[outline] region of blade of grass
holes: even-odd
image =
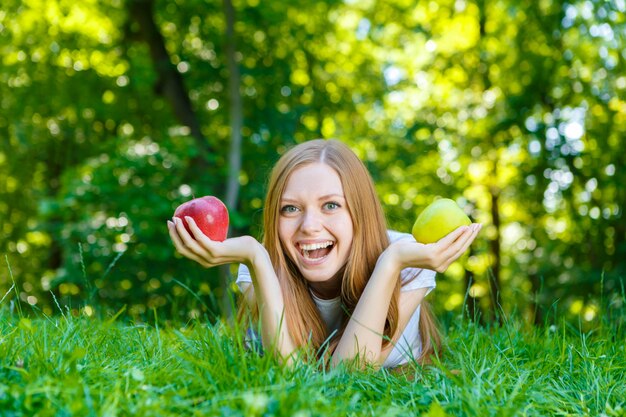
[[[8,290],[2,298],[1,300],[0,298],[0,304],[2,304],[2,303],[5,299],[11,292],[14,289],[15,285],[14,283]]]
[[[17,285],[15,281],[7,254],[5,254],[5,259],[8,269],[11,280],[13,284],[12,288],[14,289],[16,296],[16,303],[18,311],[18,313],[21,319],[23,316],[23,311],[22,311],[20,299],[18,290]]]

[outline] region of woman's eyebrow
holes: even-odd
[[[345,196],[343,194],[331,193],[332,194],[327,194],[319,197],[318,199],[319,201],[324,200],[326,200],[332,198],[340,198],[345,200]],[[281,197],[281,202],[297,202],[300,200],[293,198],[285,197]]]
[[[319,200],[324,200],[329,199],[334,197],[338,197],[342,199],[345,199],[345,197],[343,194],[339,194],[334,193],[330,194],[329,194],[319,197],[318,201]]]

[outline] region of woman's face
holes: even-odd
[[[327,165],[320,163],[316,163],[303,166],[293,171],[288,178],[285,189],[280,201],[280,213],[278,227],[279,237],[289,257],[297,266],[304,277],[315,290],[317,283],[322,285],[318,288],[324,288],[324,284],[329,284],[329,280],[341,280],[337,273],[345,266],[352,246],[353,224],[347,206],[341,181],[336,171]]]

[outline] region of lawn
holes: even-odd
[[[602,321],[590,330],[581,333],[577,327],[564,323],[536,328],[522,325],[520,320],[510,319],[501,327],[482,327],[460,317],[450,320],[445,329],[446,351],[438,365],[424,368],[415,365],[402,374],[373,370],[350,372],[345,369],[321,370],[312,365],[300,365],[290,369],[280,366],[273,360],[245,350],[241,338],[233,328],[220,323],[212,325],[203,320],[175,325],[131,323],[123,314],[111,318],[75,317],[66,313],[51,317],[36,313],[27,318],[21,311],[11,311],[5,300],[0,310],[0,416],[301,416],[400,416],[415,415],[438,416],[626,416],[626,356],[623,318]]]

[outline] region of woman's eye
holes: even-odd
[[[285,205],[287,206],[283,206],[280,211],[284,213],[293,213],[297,211],[297,209],[295,206],[291,205]]]
[[[340,207],[338,203],[332,202],[327,202],[329,203],[325,203],[324,208],[328,210],[334,210]]]

